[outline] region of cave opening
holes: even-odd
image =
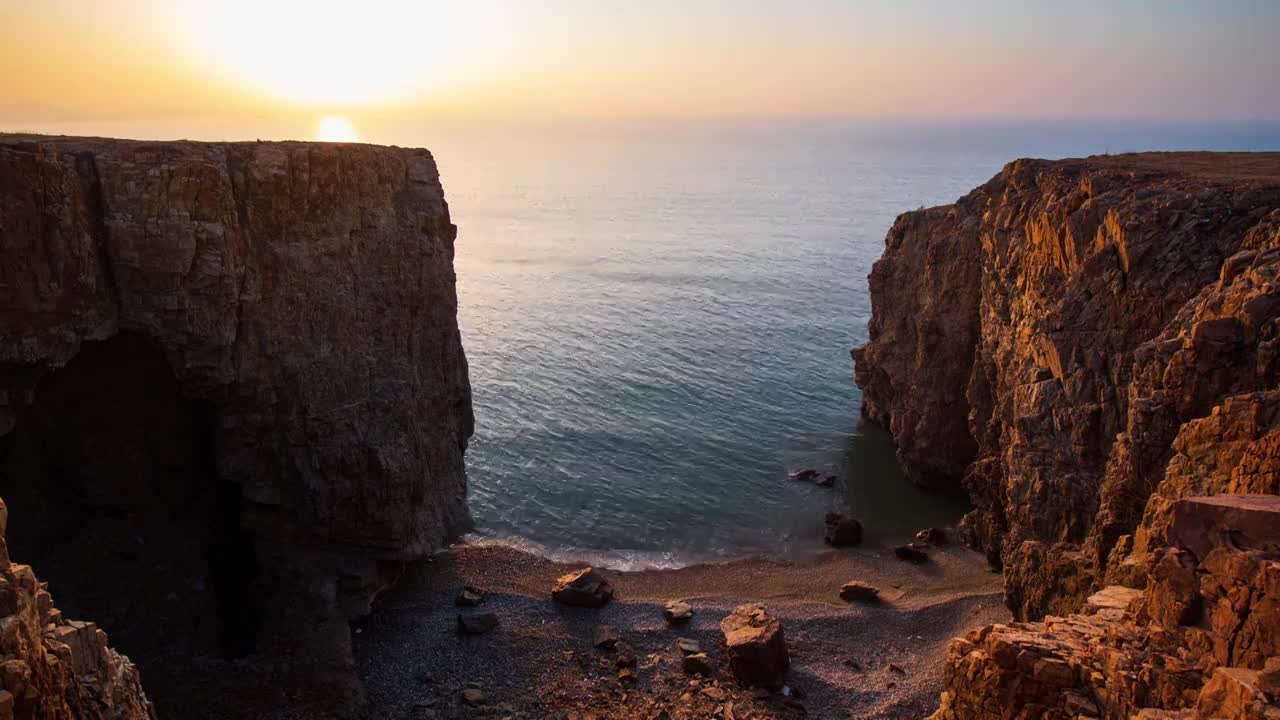
[[[65,617],[93,621],[109,633],[113,644],[138,661],[175,651],[238,657],[254,653],[258,634],[255,583],[257,572],[253,542],[240,525],[240,487],[219,477],[214,446],[218,410],[213,404],[184,397],[179,383],[162,352],[143,336],[124,332],[104,341],[86,342],[68,365],[43,377],[36,385],[33,401],[20,411],[15,428],[0,440],[0,493],[10,508],[8,544],[15,562],[33,565]]]

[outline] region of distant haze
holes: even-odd
[[[658,0],[643,3],[576,0],[498,0],[311,2],[296,0],[160,1],[9,0],[0,5],[0,129],[158,137],[227,138],[281,137],[398,142],[424,126],[474,123],[514,125],[590,121],[803,117],[1062,119],[1142,118],[1175,121],[1279,122],[1280,56],[1273,44],[1280,29],[1280,3],[1269,0],[1131,0],[1058,2],[789,0],[785,2]]]

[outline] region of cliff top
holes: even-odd
[[[1023,163],[1051,165],[1063,169],[1075,169],[1083,172],[1104,170],[1113,171],[1146,172],[1217,181],[1253,181],[1269,183],[1280,182],[1280,152],[1153,152],[1104,155],[1056,160],[1032,159],[1018,159],[1006,166],[1006,171]]]
[[[297,140],[230,140],[208,141],[181,139],[167,140],[150,140],[88,136],[49,135],[25,133],[10,133],[0,132],[0,145],[16,145],[26,143],[54,144],[71,147],[118,145],[195,146],[211,147],[260,144],[265,145],[317,145],[315,146],[386,148],[419,152],[430,152],[423,148],[355,142],[328,142]]]

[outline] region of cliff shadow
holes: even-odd
[[[8,540],[14,560],[37,568],[66,617],[94,622],[110,634],[113,645],[145,664],[147,657],[174,650],[235,657],[254,652],[257,633],[251,578],[256,574],[252,541],[239,529],[240,488],[218,478],[213,445],[217,414],[214,405],[185,398],[163,353],[142,336],[124,333],[104,341],[83,343],[80,352],[64,367],[46,375],[36,385],[31,403],[20,410],[14,430],[0,439],[0,493],[13,511]]]

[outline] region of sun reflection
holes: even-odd
[[[335,116],[328,116],[321,118],[316,127],[315,134],[316,139],[323,142],[358,142],[359,138],[353,126],[346,118]]]

